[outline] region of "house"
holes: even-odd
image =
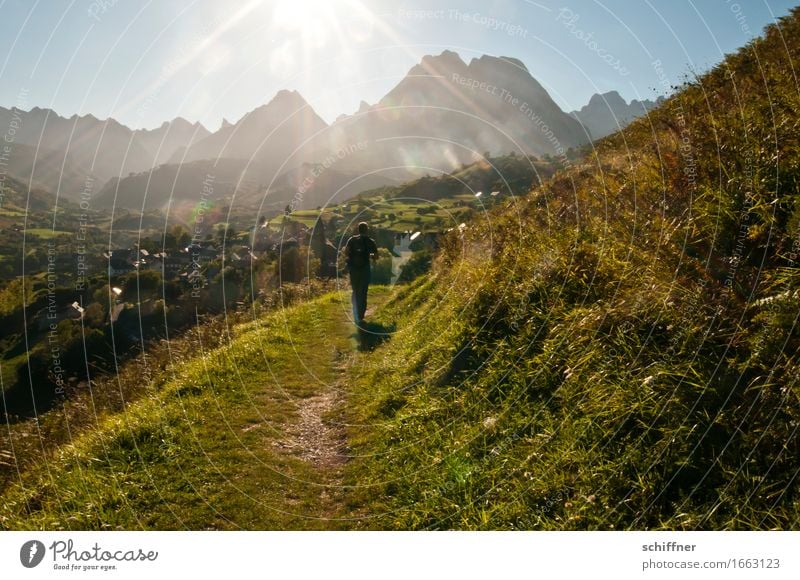
[[[181,273],[186,271],[192,265],[192,255],[185,249],[178,252],[167,255],[163,260],[163,271],[165,277],[178,277]]]

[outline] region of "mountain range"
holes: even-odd
[[[655,101],[647,99],[640,101],[635,99],[628,103],[621,97],[617,91],[610,91],[602,94],[594,94],[590,99],[589,103],[578,111],[574,111],[569,114],[577,119],[588,131],[592,139],[598,139],[619,131],[636,118],[645,114],[660,104],[665,99],[659,96]]]
[[[8,135],[10,148],[6,163],[6,171],[16,178],[70,199],[77,199],[89,176],[101,184],[114,177],[144,171],[165,162],[178,148],[210,134],[202,125],[177,118],[151,130],[133,130],[111,118],[102,121],[92,115],[63,117],[51,110],[35,107],[28,111],[0,107],[0,126],[14,128]]]
[[[457,53],[447,50],[436,56],[426,56],[393,88],[373,106],[363,101],[357,112],[326,123],[297,91],[280,90],[271,101],[248,113],[234,123],[225,120],[213,134],[200,124],[177,118],[153,130],[133,130],[112,119],[101,120],[89,115],[65,118],[48,109],[34,108],[27,112],[0,108],[0,122],[4,125],[19,116],[14,149],[8,164],[7,173],[42,188],[75,200],[89,175],[97,181],[92,203],[95,207],[162,208],[176,202],[196,203],[205,183],[212,183],[213,195],[276,207],[292,198],[297,208],[309,208],[344,199],[358,191],[434,172],[449,172],[484,155],[516,153],[538,157],[566,155],[566,151],[613,132],[656,105],[651,101],[626,102],[616,92],[594,95],[583,109],[565,114],[519,59],[483,55],[466,63]]]

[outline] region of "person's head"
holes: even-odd
[[[358,225],[358,233],[361,235],[367,235],[368,233],[369,227],[367,223],[365,222],[360,222]]]

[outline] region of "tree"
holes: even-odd
[[[307,250],[296,247],[291,247],[282,251],[279,261],[277,265],[281,283],[293,283],[300,282],[305,276],[305,263],[307,256]]]
[[[320,219],[315,222],[314,227],[311,233],[310,242],[310,246],[316,257],[322,260],[324,257],[325,248],[327,241],[326,233],[324,224],[321,219]]]
[[[231,243],[236,236],[234,229],[227,224],[223,223],[218,225],[216,229],[216,235],[218,242],[222,245],[225,243]]]
[[[372,266],[371,279],[372,283],[382,285],[390,284],[392,277],[392,254],[385,248],[379,248],[378,253],[378,258]]]
[[[123,297],[127,300],[136,300],[138,296],[142,296],[153,293],[161,287],[161,274],[153,270],[144,270],[128,276],[123,284]]]
[[[168,250],[174,250],[177,246],[177,242],[176,238],[173,233],[169,232],[165,232],[162,238],[162,245],[163,249]]]
[[[103,326],[105,321],[105,310],[103,305],[99,302],[91,302],[85,309],[83,315],[85,326],[96,328]]]
[[[315,224],[314,228],[311,233],[310,246],[314,256],[316,268],[309,265],[309,272],[315,272],[321,278],[329,278],[335,276],[336,249],[328,241],[325,225],[320,218]]]
[[[327,232],[330,236],[332,240],[336,238],[338,225],[338,220],[336,216],[331,216],[328,222],[327,227]]]
[[[165,249],[176,250],[187,247],[191,241],[191,237],[186,229],[181,224],[176,224],[169,233],[172,244],[170,247],[165,244]]]
[[[157,322],[164,320],[164,319],[168,312],[168,309],[163,299],[159,299],[155,301],[152,316]]]

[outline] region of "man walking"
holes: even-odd
[[[345,248],[347,262],[352,290],[351,303],[352,303],[354,320],[357,325],[362,322],[367,308],[367,296],[371,275],[370,258],[376,262],[378,250],[375,241],[368,236],[368,226],[367,222],[360,222],[358,226],[359,235],[350,237]]]

